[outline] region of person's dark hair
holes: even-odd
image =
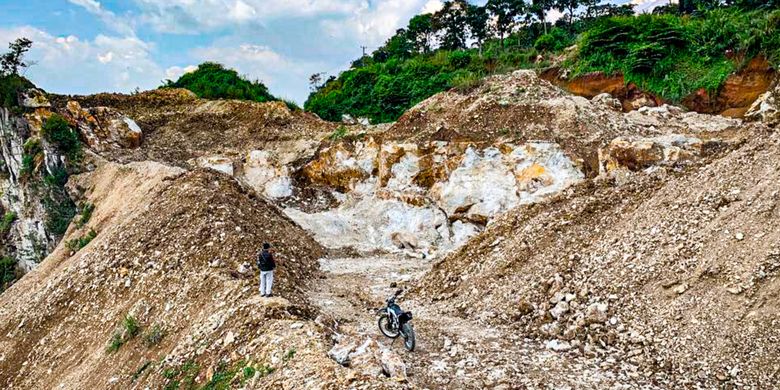
[[[263,245],[263,249],[270,249],[271,245],[268,243],[264,243]]]

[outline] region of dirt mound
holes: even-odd
[[[83,97],[58,96],[53,99],[55,106],[64,108],[68,101],[75,101],[86,109],[109,107],[133,119],[143,131],[144,141],[140,149],[129,149],[104,153],[108,157],[124,162],[133,161],[155,160],[182,167],[190,159],[218,154],[230,156],[240,156],[248,150],[262,149],[269,143],[279,141],[293,141],[301,139],[321,139],[335,130],[338,125],[321,120],[313,114],[291,110],[282,102],[261,103],[232,100],[208,100],[198,99],[189,91],[178,89],[161,89],[133,95],[111,94],[101,94]]]
[[[615,367],[664,386],[699,386],[746,385],[762,388],[778,383],[780,350],[776,346],[780,331],[780,296],[780,254],[776,188],[780,183],[780,136],[757,126],[752,129],[752,141],[720,160],[686,174],[670,174],[664,170],[585,182],[551,201],[518,208],[498,220],[464,248],[436,265],[421,284],[419,296],[459,303],[452,311],[461,316],[491,323],[512,324],[523,331],[554,344],[553,349],[576,355],[611,356]]]
[[[579,96],[573,96],[537,76],[534,71],[517,71],[510,74],[488,77],[480,87],[468,92],[453,90],[435,95],[416,106],[399,119],[384,135],[391,139],[403,139],[414,142],[433,141],[450,141],[486,144],[509,142],[520,144],[537,140],[557,143],[572,159],[581,163],[584,173],[591,177],[598,173],[598,150],[614,139],[623,136],[646,137],[670,134],[694,134],[698,136],[721,137],[724,130],[739,123],[724,123],[724,119],[691,113],[684,113],[681,109],[665,106],[627,115],[615,110],[614,106],[595,99],[591,101]]]
[[[312,321],[315,313],[303,294],[308,282],[318,273],[316,259],[323,256],[322,248],[284,215],[225,175],[206,170],[189,172],[149,162],[124,165],[109,163],[88,174],[74,178],[70,186],[95,206],[94,214],[81,229],[72,225],[67,237],[46,261],[0,297],[0,385],[12,388],[160,388],[169,385],[245,383],[253,387],[294,388],[341,388],[345,383],[360,379],[348,374],[326,356],[329,346],[323,328]],[[284,261],[276,276],[275,293],[281,298],[263,299],[257,297],[255,271],[248,267],[258,246],[268,240],[278,247],[277,257]],[[86,236],[92,230],[98,235],[73,255],[64,242]]]

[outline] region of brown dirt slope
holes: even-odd
[[[261,103],[233,100],[209,100],[199,99],[189,91],[180,89],[146,91],[136,95],[104,94],[85,96],[58,96],[52,99],[56,107],[63,107],[70,100],[76,100],[84,107],[111,107],[134,119],[145,134],[141,149],[115,151],[106,157],[122,161],[133,161],[154,160],[182,167],[187,160],[198,157],[219,154],[234,154],[253,149],[261,149],[270,142],[309,139],[318,140],[333,132],[338,125],[320,120],[316,115],[300,111],[292,111],[282,102]]]
[[[780,381],[780,211],[780,135],[758,126],[749,129],[751,141],[710,165],[693,168],[687,174],[674,174],[661,170],[609,179],[590,180],[545,203],[517,208],[489,226],[486,232],[433,267],[416,292],[419,297],[456,303],[453,314],[486,323],[513,324],[522,332],[553,342],[552,347],[576,355],[608,357],[617,367],[634,367],[627,375],[642,376],[665,388],[710,387],[747,385],[753,388],[774,388]]]
[[[342,388],[345,372],[326,355],[328,348],[324,330],[313,320],[315,312],[304,297],[304,290],[317,271],[316,259],[323,255],[323,250],[311,237],[277,210],[226,176],[207,170],[187,172],[155,163],[146,162],[127,165],[108,163],[91,173],[76,177],[70,185],[96,206],[92,219],[81,229],[72,228],[65,240],[81,236],[93,228],[98,236],[71,257],[64,243],[41,265],[0,297],[0,388],[158,388],[178,382],[185,388],[191,383],[199,385],[238,372],[233,386],[242,380],[245,367],[275,369],[271,376],[256,375],[246,383],[251,388]],[[278,257],[286,261],[278,273],[274,292],[282,298],[260,299],[256,293],[255,271],[243,272],[242,263],[251,261],[258,245],[266,240],[279,244]],[[140,327],[137,336],[122,325],[125,315],[133,315]],[[114,333],[123,342],[114,353],[107,350]],[[164,336],[157,344],[147,340],[157,326]]]

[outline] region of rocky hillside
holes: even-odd
[[[7,170],[3,207],[21,207],[8,235],[13,242],[46,221],[49,212],[39,183],[56,183],[73,208],[59,237],[42,230],[50,254],[0,297],[0,385],[11,388],[334,388],[661,388],[772,387],[778,380],[778,257],[775,207],[780,141],[776,133],[778,90],[767,91],[747,110],[748,121],[694,113],[672,106],[645,107],[625,113],[619,100],[603,93],[590,99],[571,95],[527,71],[491,77],[470,91],[451,90],[431,97],[405,114],[396,124],[378,127],[329,123],[281,104],[202,100],[183,90],[160,90],[131,95],[104,94],[84,97],[38,96],[21,112],[3,111],[1,146]],[[413,354],[377,336],[372,311],[390,291],[390,283],[413,289],[402,300],[414,311],[420,346]],[[274,299],[260,299],[252,260],[259,243],[273,241],[284,264],[279,269]],[[48,134],[52,117],[81,141],[82,153],[77,160]],[[46,180],[58,167],[65,170],[67,182]],[[36,176],[23,175],[25,160],[35,168]]]
[[[452,313],[487,324],[509,324],[521,332],[548,341],[551,349],[573,355],[603,355],[635,365],[636,373],[662,384],[718,386],[728,383],[769,388],[778,381],[777,350],[773,345],[778,339],[778,259],[776,212],[780,141],[777,134],[760,125],[740,128],[748,142],[709,164],[698,164],[682,173],[655,167],[639,173],[618,170],[583,183],[544,203],[519,207],[500,218],[466,246],[434,266],[417,291],[418,295],[456,304]]]

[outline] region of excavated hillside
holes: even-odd
[[[242,383],[260,388],[340,388],[347,379],[336,363],[328,358],[326,330],[314,322],[315,312],[303,294],[308,284],[318,273],[316,260],[324,255],[320,246],[279,211],[226,176],[210,170],[185,171],[151,162],[123,165],[107,162],[94,171],[71,179],[72,192],[96,205],[92,218],[81,228],[72,225],[66,240],[94,231],[98,235],[75,253],[62,242],[41,266],[0,295],[0,383],[7,388],[177,388],[210,382],[220,386]],[[257,294],[256,279],[249,265],[259,243],[272,240],[278,247],[277,256],[286,262],[277,275],[276,293],[284,298],[260,300]],[[243,377],[249,368],[264,375]],[[232,379],[238,371],[241,381]],[[128,325],[128,315],[136,325]]]
[[[746,116],[760,123],[692,113],[673,106],[646,107],[624,114],[620,101],[606,94],[589,99],[571,96],[528,71],[490,77],[472,91],[447,91],[422,102],[390,127],[340,126],[276,103],[200,100],[184,90],[160,90],[131,95],[53,96],[51,106],[28,115],[29,123],[49,109],[62,115],[85,143],[84,173],[69,178],[67,189],[80,211],[51,255],[0,296],[0,386],[21,389],[55,388],[174,389],[211,388],[353,389],[394,388],[573,388],[774,388],[780,379],[779,249],[777,220],[780,138],[776,133],[778,90],[766,92]],[[396,287],[407,288],[400,305],[413,311],[418,344],[413,354],[379,334],[373,312]],[[253,258],[260,242],[273,242],[281,261],[272,298],[259,298]],[[27,134],[4,118],[2,142],[13,147],[8,160],[22,160]]]
[[[780,327],[780,259],[778,211],[780,176],[780,135],[762,126],[743,127],[749,139],[743,146],[708,165],[701,165],[679,174],[662,168],[642,173],[606,176],[577,186],[547,202],[519,207],[496,220],[485,232],[435,266],[419,285],[416,295],[451,305],[451,314],[485,324],[507,324],[521,332],[548,342],[551,348],[573,356],[606,356],[621,364],[630,363],[638,376],[649,378],[663,388],[698,387],[711,388],[722,387],[774,388],[780,381]]]

